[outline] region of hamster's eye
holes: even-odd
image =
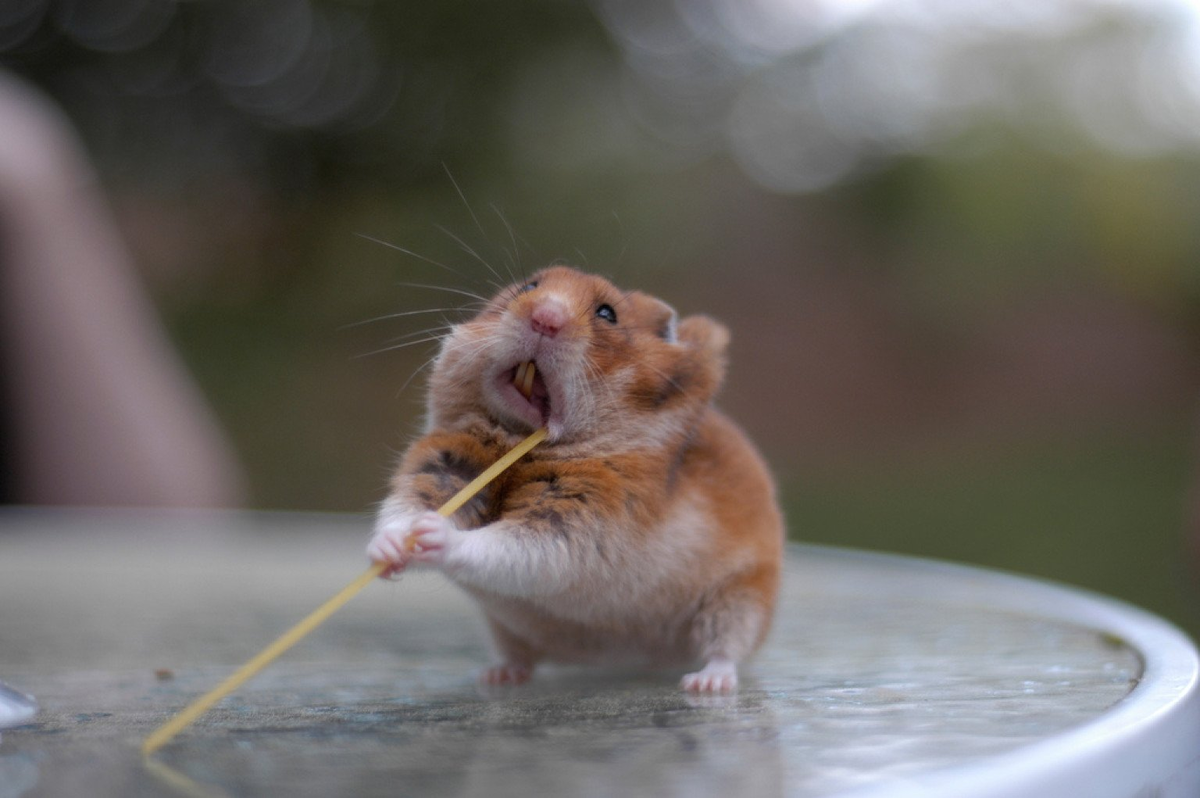
[[[596,311],[596,316],[605,320],[613,324],[617,324],[617,316],[613,307],[608,304],[601,304]]]
[[[538,287],[538,281],[531,281],[523,286],[518,290],[518,294],[525,293],[534,289]]]

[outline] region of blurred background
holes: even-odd
[[[21,135],[0,135],[0,268],[6,275],[4,483],[9,503],[242,504],[253,508],[369,512],[397,454],[419,430],[429,331],[490,286],[484,262],[529,271],[558,259],[724,319],[734,331],[730,377],[719,402],[760,442],[777,474],[794,539],[928,555],[1051,577],[1132,600],[1200,633],[1195,475],[1200,376],[1200,12],[1185,0],[638,0],[372,3],[311,0],[7,0],[0,8],[1,120],[41,119]],[[195,493],[79,486],[124,464],[175,480]],[[89,371],[76,363],[35,392],[40,373],[78,345],[109,387],[71,386]],[[23,214],[54,179],[86,197],[43,203],[42,228]],[[28,274],[66,273],[35,305]],[[141,455],[127,454],[140,424],[153,430]],[[49,151],[44,172],[26,169],[38,148]],[[103,420],[101,393],[125,426]],[[75,234],[78,257],[53,256]],[[83,440],[94,429],[115,430],[108,441]]]

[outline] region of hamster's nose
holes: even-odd
[[[557,301],[547,300],[537,304],[530,315],[530,326],[535,333],[550,337],[557,335],[567,321],[567,312],[565,307]]]

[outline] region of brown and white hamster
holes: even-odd
[[[415,563],[436,568],[478,601],[490,628],[499,660],[481,676],[486,683],[524,683],[538,663],[638,663],[658,667],[703,665],[682,679],[684,690],[727,693],[737,685],[737,665],[761,644],[770,625],[780,574],[784,530],[771,479],[762,460],[743,433],[711,405],[724,376],[728,331],[713,319],[697,315],[679,321],[671,307],[647,294],[621,291],[602,278],[557,265],[497,293],[473,319],[453,327],[435,361],[428,394],[426,433],[407,450],[379,513],[367,556],[390,565],[389,575]],[[545,425],[549,438],[448,519],[432,511],[533,430]],[[528,398],[513,383],[518,366],[528,360],[537,365],[533,389]]]

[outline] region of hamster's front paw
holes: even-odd
[[[410,531],[407,543],[413,561],[438,566],[443,563],[448,549],[458,532],[449,519],[437,513],[427,513],[416,519]]]
[[[395,577],[413,562],[439,564],[443,558],[448,537],[454,531],[448,519],[435,512],[423,512],[412,514],[395,514],[379,523],[372,538],[367,547],[367,555],[374,562],[388,563],[389,568],[380,575],[386,578]]]
[[[380,574],[382,578],[393,578],[403,571],[411,558],[410,554],[407,550],[405,540],[409,529],[398,524],[393,523],[377,527],[373,536],[367,546],[366,553],[370,561],[378,563],[386,563],[389,567]]]
[[[681,681],[681,686],[686,692],[699,694],[728,693],[736,692],[738,681],[736,663],[726,659],[712,659],[700,671],[685,675]]]

